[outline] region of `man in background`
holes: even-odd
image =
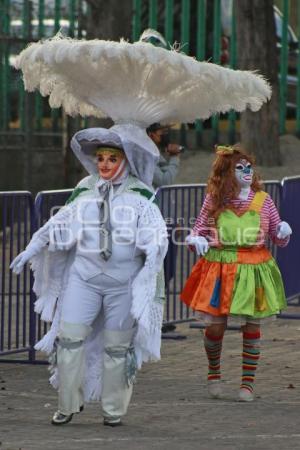
[[[159,123],[155,123],[147,128],[147,133],[156,145],[160,151],[160,158],[158,164],[154,173],[153,184],[154,188],[157,188],[161,186],[166,185],[174,184],[174,182],[179,170],[180,158],[180,154],[183,150],[183,147],[177,144],[170,143],[170,139],[169,134],[170,126],[162,125]],[[168,156],[168,161],[162,154],[163,150]]]
[[[176,144],[170,143],[169,134],[170,126],[162,125],[159,123],[154,123],[146,129],[149,136],[157,146],[159,148],[160,152],[165,151],[169,157],[168,162],[161,153],[157,168],[154,174],[153,183],[154,188],[156,188],[165,185],[173,184],[179,169],[179,155],[183,148]],[[167,42],[163,35],[156,30],[149,28],[144,30],[139,39],[139,42],[150,44],[154,46],[163,48],[167,50],[171,48],[170,43]]]

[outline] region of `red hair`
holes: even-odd
[[[244,149],[239,144],[235,144],[228,152],[224,151],[225,152],[220,151],[215,160],[212,167],[212,171],[208,180],[207,191],[211,198],[212,202],[212,207],[210,211],[210,217],[217,219],[221,212],[226,209],[234,209],[227,204],[232,200],[237,198],[240,191],[240,187],[235,176],[235,166],[239,160],[244,159],[251,163],[253,165],[255,161],[254,157],[246,153]],[[251,189],[255,192],[262,190],[262,184],[259,175],[254,171],[252,184],[251,185]]]

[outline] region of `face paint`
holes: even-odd
[[[118,153],[113,151],[113,152],[107,150],[98,153],[97,158],[97,166],[100,177],[105,180],[109,180],[113,178],[116,174],[121,164],[125,157],[123,152]]]
[[[252,164],[248,161],[244,159],[238,161],[235,167],[235,175],[238,182],[241,187],[246,187],[251,186],[253,178],[253,171]]]

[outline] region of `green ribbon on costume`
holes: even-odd
[[[66,204],[66,205],[72,202],[76,198],[83,192],[88,190],[90,189],[86,188],[82,187],[84,188],[75,188],[72,193],[70,197],[67,199]]]
[[[131,188],[131,190],[137,192],[141,195],[145,197],[149,200],[153,197],[154,194],[150,191],[146,189],[138,188]],[[158,204],[157,199],[155,198],[154,197],[153,204],[154,202],[157,206]]]

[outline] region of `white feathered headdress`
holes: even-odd
[[[71,39],[58,35],[52,39],[32,44],[22,51],[16,60],[15,67],[23,71],[25,89],[31,91],[38,89],[44,97],[48,95],[50,106],[54,108],[62,106],[67,114],[85,116],[110,117],[117,125],[113,131],[125,145],[128,160],[135,160],[133,167],[139,177],[149,185],[159,154],[153,143],[145,132],[145,128],[153,123],[192,122],[197,119],[205,119],[216,113],[224,113],[230,110],[243,111],[248,107],[253,111],[259,110],[263,103],[270,98],[271,88],[264,78],[252,72],[231,70],[208,62],[199,62],[192,58],[174,50],[170,51],[141,41],[132,44],[125,41],[117,42],[99,40],[83,41]],[[78,157],[85,153],[84,145],[73,139],[72,147]],[[99,127],[99,142],[104,138],[109,141],[111,137]],[[92,138],[88,132],[89,139],[97,141],[95,129]],[[137,151],[139,148],[145,155],[144,161]],[[131,139],[134,135],[138,136],[137,140]],[[81,145],[81,153],[78,146]]]
[[[222,67],[208,62],[200,62],[184,54],[154,46],[148,43],[136,42],[132,44],[124,41],[116,42],[99,40],[81,41],[58,36],[52,39],[32,44],[22,51],[16,60],[16,68],[23,70],[25,87],[29,92],[38,88],[43,96],[49,95],[49,103],[52,108],[63,106],[67,114],[87,116],[110,117],[117,123],[135,123],[145,127],[155,122],[169,123],[174,122],[192,122],[196,119],[205,119],[218,112],[224,113],[230,110],[243,111],[248,107],[253,111],[259,110],[263,103],[270,98],[271,91],[270,87],[263,77],[248,71],[240,71]]]

